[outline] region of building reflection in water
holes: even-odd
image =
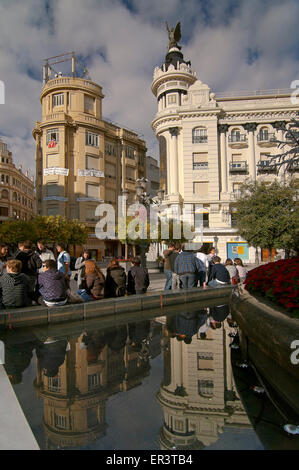
[[[66,340],[56,340],[48,338],[36,347],[37,363],[37,377],[34,384],[39,397],[44,398],[44,428],[46,436],[46,448],[51,449],[86,446],[90,442],[98,439],[105,435],[107,426],[105,413],[106,402],[111,395],[122,391],[126,391],[142,383],[142,379],[148,375],[150,370],[149,358],[151,343],[153,350],[157,350],[157,338],[160,346],[161,325],[155,322],[143,321],[138,323],[121,326],[102,332],[88,333],[84,332],[79,337]]]
[[[184,312],[176,317],[168,318],[163,328],[164,332],[163,346],[164,364],[164,378],[160,389],[157,395],[157,399],[163,409],[164,417],[164,424],[159,433],[160,446],[162,450],[177,449],[199,449],[211,445],[217,441],[225,426],[233,428],[247,428],[251,426],[235,388],[230,361],[229,334],[231,329],[225,320],[229,313],[228,304],[201,310],[195,313]]]

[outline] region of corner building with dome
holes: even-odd
[[[239,257],[246,263],[254,263],[256,258],[256,250],[239,236],[235,223],[235,202],[238,197],[240,185],[248,178],[270,182],[276,178],[281,179],[283,175],[281,169],[278,174],[269,167],[269,156],[281,153],[272,139],[284,140],[284,131],[287,125],[299,110],[299,103],[293,104],[291,100],[292,89],[250,91],[214,94],[207,84],[202,83],[191,66],[190,61],[186,61],[178,45],[170,44],[168,52],[162,65],[155,68],[152,86],[152,91],[157,100],[158,110],[152,122],[152,127],[159,141],[161,185],[165,192],[163,204],[191,204],[192,220],[195,229],[199,234],[190,244],[190,248],[199,249],[203,243],[216,247],[217,253],[222,259]],[[261,259],[267,262],[269,255],[266,250],[262,250]],[[295,165],[288,174],[297,176],[299,167]]]

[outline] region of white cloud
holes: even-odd
[[[186,59],[190,59],[197,75],[215,91],[288,87],[292,80],[299,79],[297,39],[297,19],[299,15],[299,4],[294,0],[253,0],[249,2],[244,0],[201,0],[131,0],[131,11],[118,0],[49,0],[50,11],[43,0],[1,0],[0,5],[0,79],[6,84],[6,105],[0,105],[0,135],[8,143],[16,162],[22,162],[24,169],[28,167],[35,171],[34,154],[36,146],[31,134],[35,121],[41,119],[40,98],[43,58],[74,50],[83,57],[88,57],[88,66],[92,79],[103,87],[104,98],[103,105],[104,116],[144,134],[149,153],[157,157],[158,147],[150,125],[157,109],[156,101],[150,90],[154,67],[162,63],[166,54],[168,41],[165,19],[171,27],[181,20],[183,51]],[[247,61],[249,48],[257,56],[251,66]]]

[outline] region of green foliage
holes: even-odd
[[[277,180],[270,184],[263,182],[251,182],[243,184],[240,189],[242,194],[236,204],[237,213],[236,216],[236,222],[240,235],[249,242],[249,244],[255,247],[267,248],[271,250],[274,248],[298,250],[299,242],[299,216],[298,199],[299,181],[294,179],[287,183],[279,183]]]
[[[16,244],[23,240],[28,240],[35,242],[39,239],[43,239],[48,243],[52,243],[62,241],[67,244],[83,244],[87,241],[89,229],[83,224],[76,219],[68,220],[64,217],[60,216],[36,216],[35,218],[29,221],[7,221],[0,225],[0,241],[11,244]]]

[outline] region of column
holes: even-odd
[[[257,168],[256,168],[255,147],[254,133],[257,127],[257,123],[247,123],[243,125],[243,128],[248,132],[249,136],[248,135],[249,151],[250,158],[249,161],[249,176],[251,176],[254,181],[256,180]]]
[[[280,141],[284,141],[283,135],[284,137],[284,132],[286,129],[286,122],[284,121],[277,121],[272,124],[274,130],[275,128],[278,134],[276,137],[276,139]],[[284,169],[285,165],[281,165],[278,171],[277,177],[278,175],[279,179],[283,179],[284,175]],[[276,153],[277,155],[283,153],[283,151],[282,149],[278,149]]]
[[[124,191],[126,186],[126,173],[125,154],[125,147],[123,143],[123,141],[121,141],[121,146],[120,144],[121,152],[121,185],[122,191]]]
[[[177,143],[178,138],[179,128],[177,127],[173,127],[169,129],[169,130],[171,137],[170,154],[171,166],[172,172],[170,176],[171,186],[171,194],[178,194],[179,190],[178,169],[178,141]]]
[[[228,191],[228,170],[227,159],[226,138],[226,133],[228,130],[229,125],[225,124],[224,125],[220,125],[219,124],[218,129],[220,133],[220,147],[221,169],[221,192],[223,193],[227,193]]]

